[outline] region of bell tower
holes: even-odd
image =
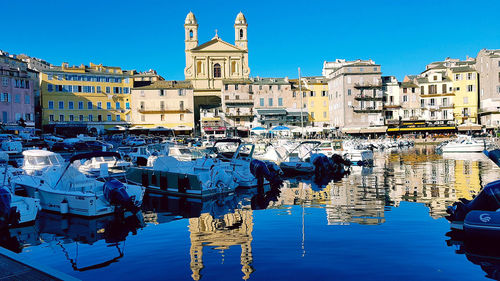
[[[234,26],[235,30],[235,45],[240,48],[248,51],[247,27],[248,25],[245,17],[241,11],[237,16],[235,22]]]
[[[185,28],[185,51],[190,50],[198,46],[198,31],[197,33],[198,27],[197,20],[192,12],[189,12],[187,16],[186,17],[184,26]]]

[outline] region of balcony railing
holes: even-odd
[[[382,109],[376,108],[366,107],[368,108],[355,108],[352,110],[356,113],[381,113],[382,111]]]
[[[356,82],[358,83],[354,83],[354,87],[357,88],[381,88],[382,86],[383,85],[379,82],[375,83],[371,82]]]
[[[242,112],[238,113],[226,113],[225,116],[228,117],[251,117],[255,116],[254,113],[250,112],[244,113],[246,112]]]
[[[378,96],[368,95],[364,94],[366,95],[359,95],[355,96],[355,100],[366,101],[382,101],[383,99],[383,97],[382,96]]]
[[[188,109],[184,108],[163,108],[159,107],[161,108],[139,108],[138,111],[139,113],[146,114],[157,114],[168,113],[172,114],[181,113],[188,113],[192,112]]]

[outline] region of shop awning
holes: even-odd
[[[370,127],[362,128],[360,129],[360,133],[386,133],[387,129],[387,127],[385,126],[381,126],[379,127]]]
[[[458,131],[480,131],[482,130],[482,126],[477,124],[462,124],[457,127]]]
[[[180,125],[175,127],[174,126],[173,130],[178,131],[188,131],[192,130],[192,128],[188,126],[182,125]]]
[[[341,129],[342,133],[349,134],[355,134],[360,133],[361,128],[357,128],[353,127],[354,128],[343,128]]]
[[[387,132],[410,131],[428,131],[447,130],[454,130],[457,128],[455,127],[448,127],[442,126],[444,127],[423,127],[405,128],[391,128],[387,129]]]

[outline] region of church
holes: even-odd
[[[199,45],[198,40],[198,23],[194,14],[190,11],[186,17],[184,25],[185,29],[185,48],[186,66],[184,71],[185,79],[191,81],[194,92],[194,100],[195,120],[200,120],[199,112],[200,107],[209,106],[216,107],[221,105],[221,92],[223,85],[223,80],[240,80],[249,78],[250,70],[248,63],[248,48],[247,29],[248,25],[245,16],[240,12],[236,17],[234,25],[235,35],[234,45],[222,40],[218,35],[216,30],[214,37],[209,41]]]

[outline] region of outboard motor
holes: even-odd
[[[258,186],[262,186],[264,179],[268,180],[272,184],[279,184],[282,180],[280,174],[281,170],[273,163],[265,162],[257,159],[253,159],[250,163],[250,171],[254,177],[256,177],[258,181]]]
[[[112,205],[116,206],[121,207],[130,211],[135,214],[139,211],[139,207],[135,205],[133,198],[128,195],[125,188],[124,184],[119,181],[115,179],[110,179],[104,183],[104,188],[103,186],[104,195],[105,199]]]
[[[332,163],[328,157],[322,154],[315,154],[311,156],[313,165],[315,166],[315,171],[316,175],[324,175],[328,174],[333,170],[333,166]]]
[[[16,224],[18,223],[20,218],[16,207],[11,207],[12,198],[11,194],[9,190],[3,187],[0,187],[0,228],[9,226],[10,225]]]
[[[482,191],[472,200],[467,200],[463,198],[459,199],[461,201],[455,203],[446,210],[449,215],[445,217],[451,222],[456,221],[463,221],[468,213],[473,210],[491,211],[495,211],[500,209],[500,180],[497,180],[486,185]]]

